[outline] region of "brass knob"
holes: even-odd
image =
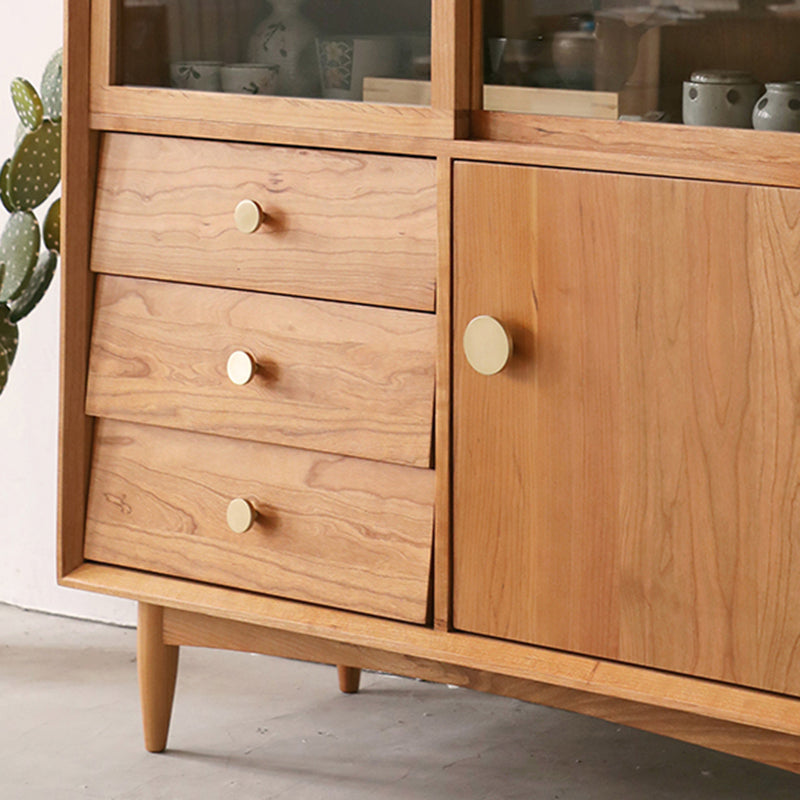
[[[246,199],[238,203],[234,212],[234,218],[237,229],[244,234],[252,234],[256,232],[262,224],[264,216],[261,208],[254,200]]]
[[[227,374],[231,382],[239,386],[243,386],[250,382],[253,378],[257,369],[257,365],[255,359],[248,352],[237,350],[230,355],[227,362]]]
[[[463,338],[464,351],[468,362],[475,371],[483,375],[494,375],[502,371],[507,364],[513,352],[513,341],[503,325],[495,318],[485,315],[481,315],[472,319],[466,327]]]
[[[251,503],[242,498],[236,498],[229,503],[227,511],[227,522],[229,527],[234,533],[241,534],[245,533],[251,529],[255,523],[258,515]]]

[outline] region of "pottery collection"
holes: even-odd
[[[758,98],[762,93],[762,85],[748,72],[731,70],[705,70],[692,73],[690,80],[683,83],[683,123],[689,125],[747,128],[752,127],[752,118],[753,108]]]

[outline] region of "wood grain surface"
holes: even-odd
[[[435,161],[422,159],[114,134],[104,137],[99,171],[91,268],[100,272],[175,280],[412,309],[433,310],[436,264],[436,204]],[[268,219],[254,235],[241,234],[234,225],[233,210],[244,198],[257,202]]]
[[[415,622],[424,622],[428,615],[428,586],[431,552],[434,476],[431,471],[108,420],[97,420],[84,554],[87,559],[241,588]],[[237,496],[249,501],[259,514],[254,527],[245,534],[233,534],[226,524],[227,505]]]
[[[540,683],[533,681],[405,655],[401,652],[382,651],[370,648],[172,609],[166,609],[164,615],[164,640],[175,644],[229,649],[331,664],[345,660],[357,664],[362,668],[417,678],[525,700],[542,705],[564,709],[682,740],[772,765],[782,769],[800,772],[800,753],[796,737],[751,726],[741,725],[685,711],[679,711]]]
[[[800,447],[796,435],[800,357],[800,193],[792,190],[488,165],[458,165],[456,172],[455,242],[456,250],[454,445],[455,616],[459,628],[792,694],[800,692],[796,643],[800,634],[800,565],[796,541],[800,524],[794,499],[800,487]],[[480,312],[494,315],[510,329],[516,354],[504,374],[480,378],[465,362],[459,339],[469,319]]]
[[[110,276],[98,276],[87,398],[88,414],[103,416],[426,467],[430,466],[433,424],[436,318],[430,314]],[[250,353],[259,367],[254,379],[244,387],[233,384],[225,373],[228,356],[237,349]]]

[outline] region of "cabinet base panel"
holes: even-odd
[[[257,653],[320,663],[358,665],[338,668],[341,682],[343,672],[357,684],[361,668],[454,685],[570,711],[673,738],[800,774],[800,737],[737,724],[702,716],[491,673],[463,667],[300,634],[173,609],[164,609],[164,642],[170,645],[197,646]]]

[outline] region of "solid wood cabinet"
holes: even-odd
[[[795,409],[800,335],[800,306],[796,296],[800,259],[800,191],[672,179],[460,162],[454,176],[455,330],[461,332],[475,315],[491,314],[507,326],[516,348],[507,368],[496,376],[479,375],[467,365],[458,336],[454,343],[454,625],[459,629],[790,694],[800,691],[800,671],[795,646],[800,630],[797,606],[800,576],[792,550],[798,524],[792,501],[800,486]]]
[[[553,705],[800,771],[800,672],[794,645],[800,633],[797,520],[800,341],[800,138],[791,134],[627,121],[569,117],[584,101],[609,107],[599,90],[534,86],[532,96],[569,100],[559,114],[514,113],[484,105],[482,4],[463,0],[432,2],[429,104],[184,91],[129,78],[124,61],[131,2],[67,0],[59,579],[65,585],[139,601],[139,668],[146,747],[158,751],[166,745],[179,646],[213,646],[338,664],[342,691],[357,690],[359,668],[379,669]],[[757,35],[737,21],[750,53],[765,53]]]

